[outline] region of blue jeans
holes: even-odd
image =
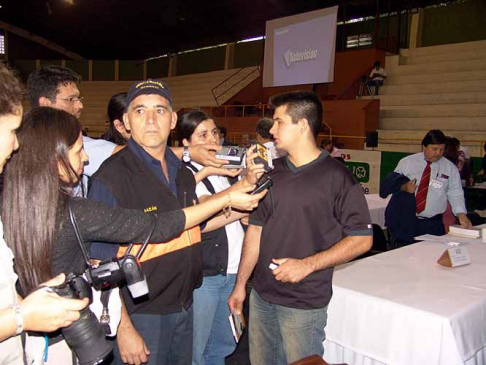
[[[230,314],[227,301],[234,287],[236,278],[236,274],[230,274],[225,276],[221,275],[211,276],[204,277],[202,286],[193,292],[194,302],[193,359],[192,364],[197,365],[205,364],[212,365],[225,365],[225,358],[233,353],[236,347],[236,343],[234,339],[228,318]]]
[[[191,363],[192,359],[192,342],[193,320],[193,305],[187,311],[183,309],[181,312],[172,313],[163,315],[139,314],[133,314],[130,316],[133,324],[140,334],[151,353],[147,364],[160,365],[186,365]],[[111,364],[123,365],[117,347],[114,352],[115,361]]]
[[[375,95],[379,95],[379,87],[383,86],[383,80],[369,80],[367,83],[369,87],[375,86]]]
[[[267,302],[258,295],[256,291],[252,290],[250,300],[249,338],[250,354],[250,361],[252,365],[285,365],[311,355],[316,354],[323,356],[324,352],[323,343],[325,336],[324,328],[327,322],[327,307],[309,310],[290,308]]]

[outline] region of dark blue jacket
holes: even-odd
[[[390,231],[394,240],[413,242],[414,234],[416,203],[415,194],[411,194],[400,190],[401,186],[411,180],[407,177],[399,173],[391,172],[380,185],[380,197],[385,198],[392,193],[393,195],[389,202],[385,211],[385,224]]]

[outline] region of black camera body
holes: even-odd
[[[91,288],[88,282],[81,276],[76,275],[71,273],[72,274],[68,274],[64,283],[50,288],[61,297],[75,299],[80,299],[89,298],[89,304],[93,303],[92,302],[92,293]]]
[[[144,295],[147,295],[149,291],[146,280],[139,263],[135,256],[131,255],[126,255],[118,259],[116,258],[111,258],[101,262],[97,265],[89,266],[86,272],[89,281],[96,290],[100,290],[121,284],[121,283],[125,282],[133,298],[137,298]]]
[[[94,365],[102,363],[107,356],[112,352],[113,348],[106,340],[104,332],[96,317],[87,306],[80,313],[80,318],[69,326],[61,329],[62,333],[66,341],[70,347],[76,354],[80,365]],[[80,299],[89,298],[90,304],[92,301],[92,292],[89,283],[81,276],[75,275],[71,273],[66,278],[65,282],[58,286],[50,287],[50,289],[61,297],[73,299]]]

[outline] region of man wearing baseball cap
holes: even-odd
[[[177,121],[177,115],[172,108],[172,99],[168,88],[163,82],[151,79],[131,85],[127,95],[127,109],[123,118],[126,128],[132,132],[126,148],[109,158],[92,178],[89,197],[109,205],[140,210],[150,214],[175,210],[193,205],[197,198],[195,192],[195,181],[193,175],[167,146],[167,140]],[[126,310],[122,310],[122,318],[117,335],[118,350],[115,354],[115,362],[134,364],[146,363],[159,365],[190,364],[192,353],[192,292],[202,281],[202,269],[199,227],[184,231],[181,236],[163,244],[149,245],[141,258],[141,263],[150,291],[148,296],[134,300],[126,289],[121,289]],[[119,254],[123,253],[124,248],[120,248]]]

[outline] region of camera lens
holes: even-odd
[[[62,333],[71,349],[76,353],[80,365],[91,365],[100,364],[111,352],[113,348],[106,340],[105,334],[96,317],[89,308],[86,308],[80,312],[80,318],[68,327],[62,329]]]

